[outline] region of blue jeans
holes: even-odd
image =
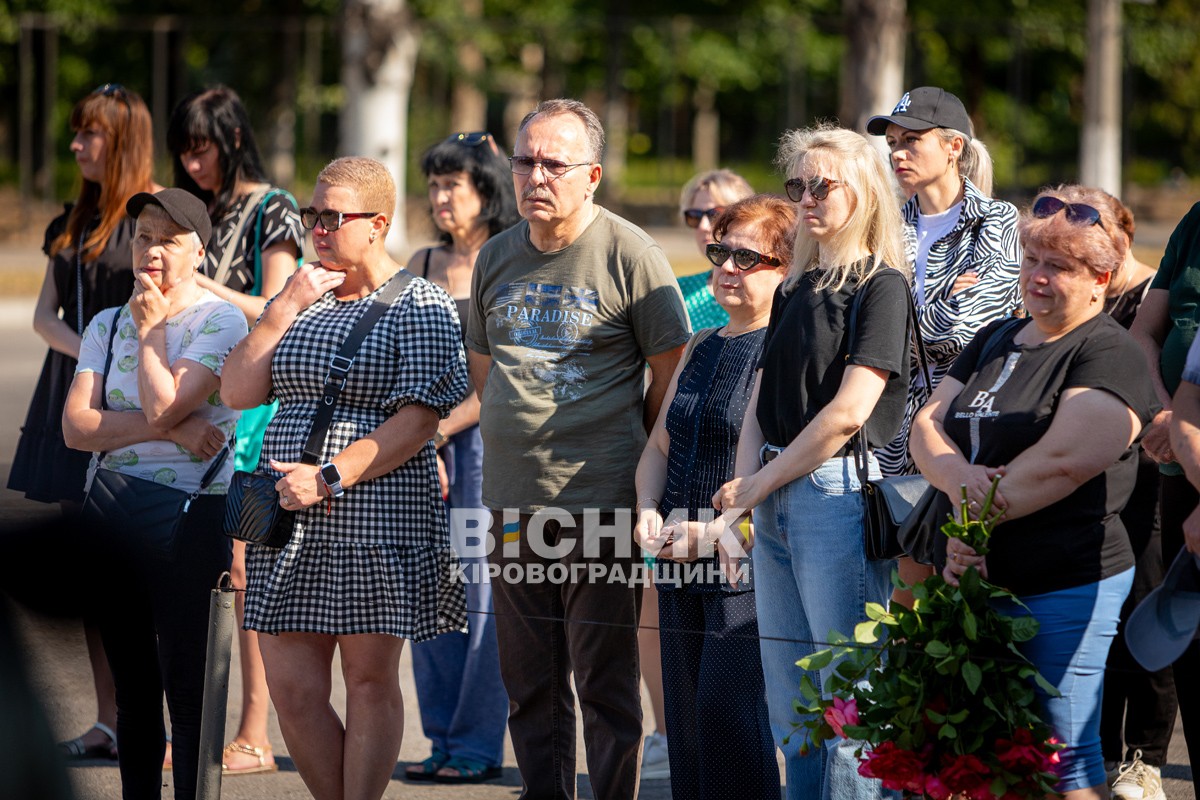
[[[503,741],[508,717],[508,698],[501,680],[491,586],[488,580],[486,557],[461,558],[468,581],[466,589],[469,624],[467,633],[452,632],[412,645],[414,677],[423,730],[436,750],[489,765],[501,765],[503,760]],[[441,451],[450,477],[450,508],[481,508],[482,444],[477,425],[453,436]]]
[[[1049,683],[1059,689],[1061,697],[1051,698],[1038,689],[1048,723],[1065,746],[1057,791],[1061,792],[1101,785],[1106,779],[1100,736],[1101,703],[1104,675],[1110,646],[1116,634],[1121,607],[1132,586],[1134,573],[1132,568],[1098,582],[1068,589],[1020,598],[1029,608],[1028,612],[1009,601],[996,601],[996,609],[1011,616],[1031,615],[1040,622],[1038,635],[1018,647],[1032,661]]]
[[[837,457],[773,493],[755,510],[756,542],[752,552],[754,584],[761,641],[761,655],[773,735],[785,754],[787,797],[791,800],[874,798],[887,796],[879,782],[859,776],[853,752],[859,744],[836,739],[805,757],[797,752],[807,734],[794,728],[802,720],[792,709],[804,671],[795,665],[798,660],[826,646],[831,629],[852,636],[854,625],[866,619],[864,607],[867,602],[887,603],[893,562],[872,562],[865,559],[862,529],[862,502],[852,457]],[[817,674],[808,674],[822,688],[837,662]],[[878,477],[878,465],[871,457],[870,474]]]

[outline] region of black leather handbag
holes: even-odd
[[[229,452],[228,445],[218,453],[204,474],[199,488],[190,493],[164,484],[97,466],[81,510],[84,517],[117,535],[136,531],[140,542],[156,550],[160,555],[168,557],[174,552],[175,535],[191,504],[214,479]],[[115,316],[112,322],[101,397],[101,410],[108,409],[106,384],[112,361],[112,350],[117,326]],[[96,457],[97,465],[101,464],[106,452],[99,452]]]
[[[282,549],[290,540],[294,529],[296,512],[284,510],[279,504],[279,495],[275,487],[278,479],[269,475],[238,470],[234,474],[226,498],[223,528],[227,536],[253,544]],[[413,278],[412,274],[402,268],[362,313],[335,356],[331,359],[321,398],[301,458],[301,463],[320,464],[327,434],[340,393],[344,387],[359,347],[375,324]]]
[[[853,452],[863,500],[863,524],[864,550],[868,560],[892,560],[906,554],[900,542],[899,532],[931,487],[922,475],[910,475],[873,479],[869,477],[867,448],[863,430],[853,436]],[[927,356],[912,296],[908,293],[908,323],[915,340],[918,360],[926,391],[930,391],[930,379]],[[848,340],[853,340],[861,296],[861,287],[852,301],[848,329]]]

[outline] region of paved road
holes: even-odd
[[[64,739],[77,735],[94,720],[94,703],[81,629],[77,624],[22,614],[19,621],[33,678],[57,736]],[[35,287],[19,297],[0,298],[0,362],[4,367],[5,379],[0,385],[0,485],[6,482],[17,437],[46,348],[29,327],[36,281],[27,279],[19,285]],[[405,735],[400,764],[384,797],[497,800],[519,796],[520,782],[510,746],[507,742],[503,778],[485,785],[470,787],[448,787],[406,783],[401,777],[404,763],[416,762],[428,755],[428,744],[421,735],[407,649],[401,671],[406,706]],[[232,800],[267,798],[280,800],[309,797],[291,762],[272,713],[272,737],[281,771],[274,774],[233,778],[224,783],[223,796]],[[119,796],[119,779],[115,767],[99,764],[76,767],[70,773],[79,800],[97,800]],[[1171,800],[1195,800],[1190,781],[1191,772],[1181,729],[1178,724],[1164,773],[1167,797]],[[0,527],[46,518],[55,512],[5,489],[0,489]],[[681,273],[700,270],[702,262],[695,254],[689,232],[678,229],[653,230]],[[0,276],[37,273],[45,262],[41,254],[29,242],[15,248],[0,242]],[[664,800],[670,796],[668,781],[643,781],[641,795],[646,800]],[[334,666],[335,707],[344,708],[344,687]],[[241,689],[235,677],[230,688],[230,709],[238,709]],[[578,776],[579,797],[592,797],[586,775]],[[231,711],[226,729],[232,731],[236,721]],[[586,764],[581,744],[578,762],[582,770]],[[646,719],[651,718],[648,706],[644,703]]]

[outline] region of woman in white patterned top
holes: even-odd
[[[127,211],[137,220],[132,244],[135,285],[128,305],[99,312],[85,330],[75,378],[67,397],[63,430],[69,447],[104,453],[89,470],[89,486],[103,470],[197,494],[173,532],[105,516],[104,547],[122,553],[114,584],[124,586],[127,600],[101,613],[100,630],[117,689],[119,757],[124,797],[159,797],[166,742],[161,705],[165,689],[172,724],[174,786],[177,800],[195,796],[211,589],[231,562],[231,542],[220,534],[225,495],[233,468],[224,445],[235,429],[238,412],[220,403],[219,390],[225,355],[247,332],[242,312],[196,284],[195,272],[205,253],[201,243],[211,232],[203,202],[181,189],[164,189],[156,194],[140,193],[128,200]]]
[[[886,136],[895,177],[908,199],[902,210],[906,253],[915,275],[912,289],[928,358],[931,386],[926,386],[914,357],[904,418],[900,432],[892,442],[876,452],[884,476],[916,473],[908,446],[912,420],[963,348],[985,324],[1010,315],[1019,304],[1018,278],[1020,257],[1016,226],[1019,214],[1012,204],[992,198],[992,163],[985,146],[973,136],[972,122],[959,98],[937,87],[921,87],[906,93],[890,115],[872,117],[866,126],[869,134]],[[932,573],[907,557],[899,560],[901,576],[911,583]]]

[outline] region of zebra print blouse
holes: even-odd
[[[927,257],[924,287],[925,303],[917,306],[919,325],[927,349],[932,385],[927,391],[918,379],[919,368],[914,357],[911,361],[911,378],[904,417],[900,432],[894,440],[875,452],[884,476],[916,473],[908,447],[910,427],[916,413],[948,371],[955,358],[980,329],[990,322],[1010,315],[1019,305],[1018,275],[1021,258],[1017,237],[1018,211],[1011,203],[985,196],[968,180],[964,178],[964,196],[958,222],[951,231],[933,244]],[[917,245],[916,228],[919,209],[918,198],[914,195],[903,207],[905,247],[910,266],[914,266]],[[951,296],[954,281],[966,271],[974,271],[980,279],[974,286]]]

